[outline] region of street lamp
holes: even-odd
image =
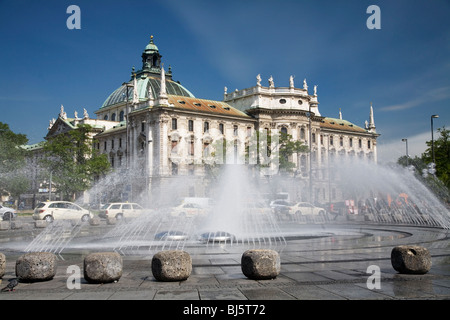
[[[405,138],[401,140],[404,142],[406,142],[406,166],[407,168],[409,164],[408,159],[409,158],[408,151],[408,139]]]
[[[434,138],[433,122],[433,118],[437,118],[440,116],[438,115],[432,115],[431,118],[431,133],[432,141],[431,139],[432,143],[432,162],[435,163],[434,144],[434,140],[433,136]]]

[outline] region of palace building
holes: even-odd
[[[223,102],[196,97],[178,82],[173,80],[171,67],[165,70],[159,50],[152,38],[142,53],[142,69],[132,71],[131,79],[123,83],[107,97],[102,106],[94,111],[96,118],[91,118],[85,109],[81,118],[76,114],[73,118],[67,117],[62,106],[57,120],[51,120],[47,138],[76,128],[77,123],[91,124],[95,129],[95,147],[102,153],[106,154],[114,171],[128,173],[129,182],[124,182],[122,196],[131,201],[138,194],[151,197],[164,191],[174,177],[184,176],[191,177],[190,182],[177,189],[178,196],[207,196],[206,183],[211,158],[223,159],[223,163],[241,161],[245,163],[251,139],[255,137],[257,132],[283,132],[292,136],[292,140],[300,141],[309,148],[309,152],[290,155],[290,160],[296,167],[290,175],[298,181],[297,187],[279,191],[290,192],[292,198],[322,203],[341,200],[341,192],[334,186],[332,192],[324,192],[325,188],[329,188],[330,172],[327,160],[336,157],[356,157],[373,162],[377,161],[377,137],[372,106],[368,107],[369,119],[362,127],[343,119],[340,110],[337,118],[323,116],[319,110],[317,87],[309,88],[305,78],[299,88],[295,86],[293,77],[289,77],[289,87],[276,87],[272,76],[268,80],[268,86],[263,86],[260,74],[256,78],[255,86],[230,92],[225,86]]]

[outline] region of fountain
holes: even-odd
[[[148,255],[164,250],[178,250],[211,252],[236,251],[242,252],[248,249],[272,249],[282,252],[288,240],[292,238],[324,237],[355,233],[355,230],[346,230],[339,227],[343,219],[352,217],[351,221],[346,219],[345,223],[354,223],[364,227],[374,224],[423,226],[450,229],[450,217],[448,208],[425,186],[409,170],[398,167],[389,167],[352,159],[348,161],[333,161],[327,168],[334,170],[344,197],[353,201],[355,207],[353,213],[335,217],[331,215],[308,217],[291,221],[280,220],[269,208],[263,196],[267,191],[263,186],[268,184],[259,179],[244,165],[224,165],[221,174],[211,186],[211,194],[212,204],[206,216],[182,217],[175,217],[170,214],[170,208],[151,209],[135,219],[119,222],[113,226],[91,226],[87,223],[64,221],[54,221],[27,244],[21,243],[20,251],[30,252],[37,251],[46,251],[61,254],[71,251],[110,250],[125,255]],[[113,173],[103,188],[110,188],[112,183],[119,183],[119,176]],[[173,186],[187,184],[186,177],[179,176],[173,179]],[[103,191],[99,185],[92,189],[98,193]]]

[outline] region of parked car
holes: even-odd
[[[12,220],[16,218],[17,217],[17,213],[16,212],[13,208],[7,207],[0,205],[0,218],[2,218],[4,220]]]
[[[200,237],[200,241],[203,242],[207,243],[216,242],[236,242],[236,238],[234,235],[224,231],[217,231],[213,232],[206,232],[201,234]]]
[[[185,203],[173,208],[172,209],[170,213],[172,217],[192,217],[201,215],[205,215],[207,212],[207,210],[198,204],[194,203]]]
[[[273,200],[275,201],[271,201],[269,206],[271,207],[275,214],[276,213],[289,213],[290,209],[293,204],[290,202],[286,200]]]
[[[159,240],[164,241],[164,240],[173,241],[179,241],[186,240],[190,237],[187,234],[181,231],[174,230],[170,230],[168,231],[164,231],[159,233],[155,235],[155,240]]]
[[[63,219],[76,220],[87,221],[93,217],[93,214],[89,211],[85,209],[74,203],[65,201],[48,201],[46,202],[42,202],[37,205],[35,209],[32,217],[36,220],[45,220],[51,222],[56,219]]]
[[[315,206],[310,203],[306,202],[299,202],[294,205],[290,207],[289,213],[295,215],[299,216],[304,215],[325,215],[326,212],[324,208],[318,207]]]
[[[99,213],[99,217],[102,218],[113,217],[117,219],[128,218],[134,218],[139,216],[143,213],[144,209],[139,204],[135,203],[129,203],[127,202],[123,203],[115,202],[104,204],[101,208]]]

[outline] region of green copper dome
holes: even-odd
[[[151,36],[150,43],[145,47],[144,51],[145,53],[149,53],[159,51],[157,46],[154,44],[153,40],[153,36]]]
[[[137,88],[138,96],[140,101],[144,101],[148,99],[149,86],[151,89],[152,95],[155,100],[157,98],[160,91],[160,78],[156,77],[145,76],[141,76],[137,81]],[[118,88],[106,99],[101,108],[106,108],[116,104],[125,102],[127,99],[127,88],[126,84],[124,84]],[[166,91],[168,95],[176,95],[188,97],[194,97],[194,95],[180,84],[179,83],[166,78]],[[133,88],[128,86],[128,102],[131,103],[133,99]],[[133,80],[127,83],[133,85]]]

